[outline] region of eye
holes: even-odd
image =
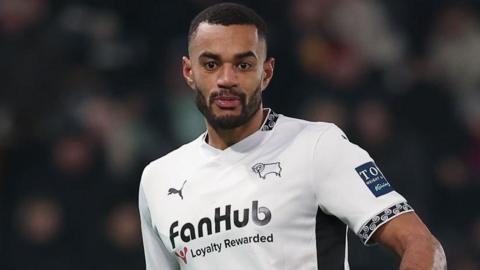
[[[211,71],[217,68],[217,66],[218,66],[216,62],[212,61],[205,63],[204,66],[206,70]]]
[[[241,63],[237,65],[238,69],[243,71],[248,70],[252,68],[252,65],[248,63]]]

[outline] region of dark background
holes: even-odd
[[[194,138],[204,130],[202,118],[194,106],[192,94],[181,77],[181,56],[185,54],[187,25],[196,13],[218,0],[65,1],[56,0],[0,0],[0,269],[145,269],[136,201],[141,171],[146,164]],[[265,105],[289,116],[337,123],[349,136],[350,140],[368,150],[394,187],[405,196],[444,246],[449,262],[449,269],[458,270],[480,269],[480,29],[478,1],[401,0],[267,0],[242,2],[257,10],[270,24],[269,54],[277,58],[275,77],[264,97]],[[350,256],[352,269],[396,269],[399,260],[382,247],[364,248],[352,234]]]

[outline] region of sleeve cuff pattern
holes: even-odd
[[[407,202],[402,202],[385,209],[377,214],[365,223],[357,234],[360,238],[363,244],[367,245],[371,237],[376,230],[385,223],[390,220],[404,213],[409,212],[414,210]]]

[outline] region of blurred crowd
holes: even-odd
[[[204,132],[204,123],[194,104],[193,95],[181,77],[181,56],[186,54],[186,33],[192,16],[217,0],[135,1],[103,0],[0,0],[0,269],[145,269],[137,207],[137,195],[141,171],[146,164]],[[394,187],[405,196],[444,246],[451,270],[480,270],[480,5],[479,1],[401,0],[254,0],[241,2],[257,10],[267,21],[270,27],[269,54],[277,59],[276,71],[272,84],[264,95],[264,104],[283,114],[315,121],[336,122],[349,136],[350,140],[368,150]],[[381,247],[363,248],[358,240],[351,235],[351,269],[394,269],[395,255]]]

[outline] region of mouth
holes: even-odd
[[[241,102],[240,97],[233,95],[222,95],[214,97],[213,102],[213,103],[221,109],[224,110],[232,110],[241,105]]]

